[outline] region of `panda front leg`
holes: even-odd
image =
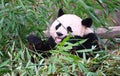
[[[42,41],[40,37],[37,37],[33,35],[29,35],[27,38],[29,45],[30,46],[33,48],[29,48],[29,49],[34,50],[39,50],[41,52],[48,51],[54,48],[56,44],[53,38],[51,37],[47,38],[49,39],[45,41]],[[34,46],[35,47],[33,47],[33,46]]]

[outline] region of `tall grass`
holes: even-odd
[[[119,0],[112,0],[108,1],[102,0],[95,0],[97,1],[91,0],[51,0],[42,0],[44,1],[36,0],[1,0],[0,3],[0,75],[3,76],[15,76],[13,75],[20,76],[34,76],[32,75],[38,76],[42,75],[44,76],[48,75],[50,76],[54,74],[63,75],[63,76],[76,75],[79,73],[81,73],[87,76],[95,76],[116,75],[120,75],[119,70],[120,64],[119,62],[120,58],[116,56],[112,56],[108,54],[102,57],[92,58],[94,59],[85,60],[76,56],[75,56],[63,51],[66,48],[62,46],[58,46],[58,49],[55,51],[52,50],[51,53],[53,54],[52,56],[48,58],[44,58],[38,53],[34,54],[28,51],[26,37],[32,32],[36,33],[39,36],[43,38],[43,33],[42,31],[48,27],[56,17],[58,9],[63,8],[64,9],[66,13],[72,13],[77,15],[81,17],[82,18],[89,17],[93,18],[95,27],[107,26],[111,25],[110,15],[111,15],[115,14],[112,12],[120,10]],[[96,9],[98,9],[102,11],[102,12],[101,16],[97,15],[95,12]],[[103,2],[106,6],[106,8],[103,7]],[[105,51],[101,53],[105,53],[107,51]],[[69,46],[68,50],[71,47]]]

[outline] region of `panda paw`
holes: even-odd
[[[32,44],[36,45],[35,46],[43,44],[42,43],[42,42],[41,38],[37,37],[33,35],[30,35],[27,37],[28,43]]]

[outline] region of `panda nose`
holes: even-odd
[[[59,32],[57,32],[55,33],[59,36],[62,36],[63,34]]]

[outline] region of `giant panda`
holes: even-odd
[[[56,45],[61,43],[63,40],[65,38],[70,35],[70,40],[69,38],[68,42],[73,43],[79,42],[79,40],[84,39],[85,39],[87,40],[83,43],[76,46],[72,46],[74,47],[70,50],[73,51],[75,51],[85,49],[91,49],[93,45],[94,46],[95,46],[97,47],[93,50],[95,50],[99,48],[98,41],[98,39],[96,35],[92,29],[91,30],[92,20],[93,19],[89,18],[82,19],[78,16],[73,14],[64,14],[63,10],[61,9],[60,8],[58,12],[58,16],[57,18],[48,29],[44,31],[45,35],[49,36],[47,37],[49,38],[45,41],[42,41],[41,38],[37,37],[34,35],[29,35],[27,38],[27,39],[29,43],[34,45],[36,50],[40,50],[38,51],[43,52],[48,51],[52,49],[56,49],[55,48]],[[81,54],[78,55],[81,56]]]

